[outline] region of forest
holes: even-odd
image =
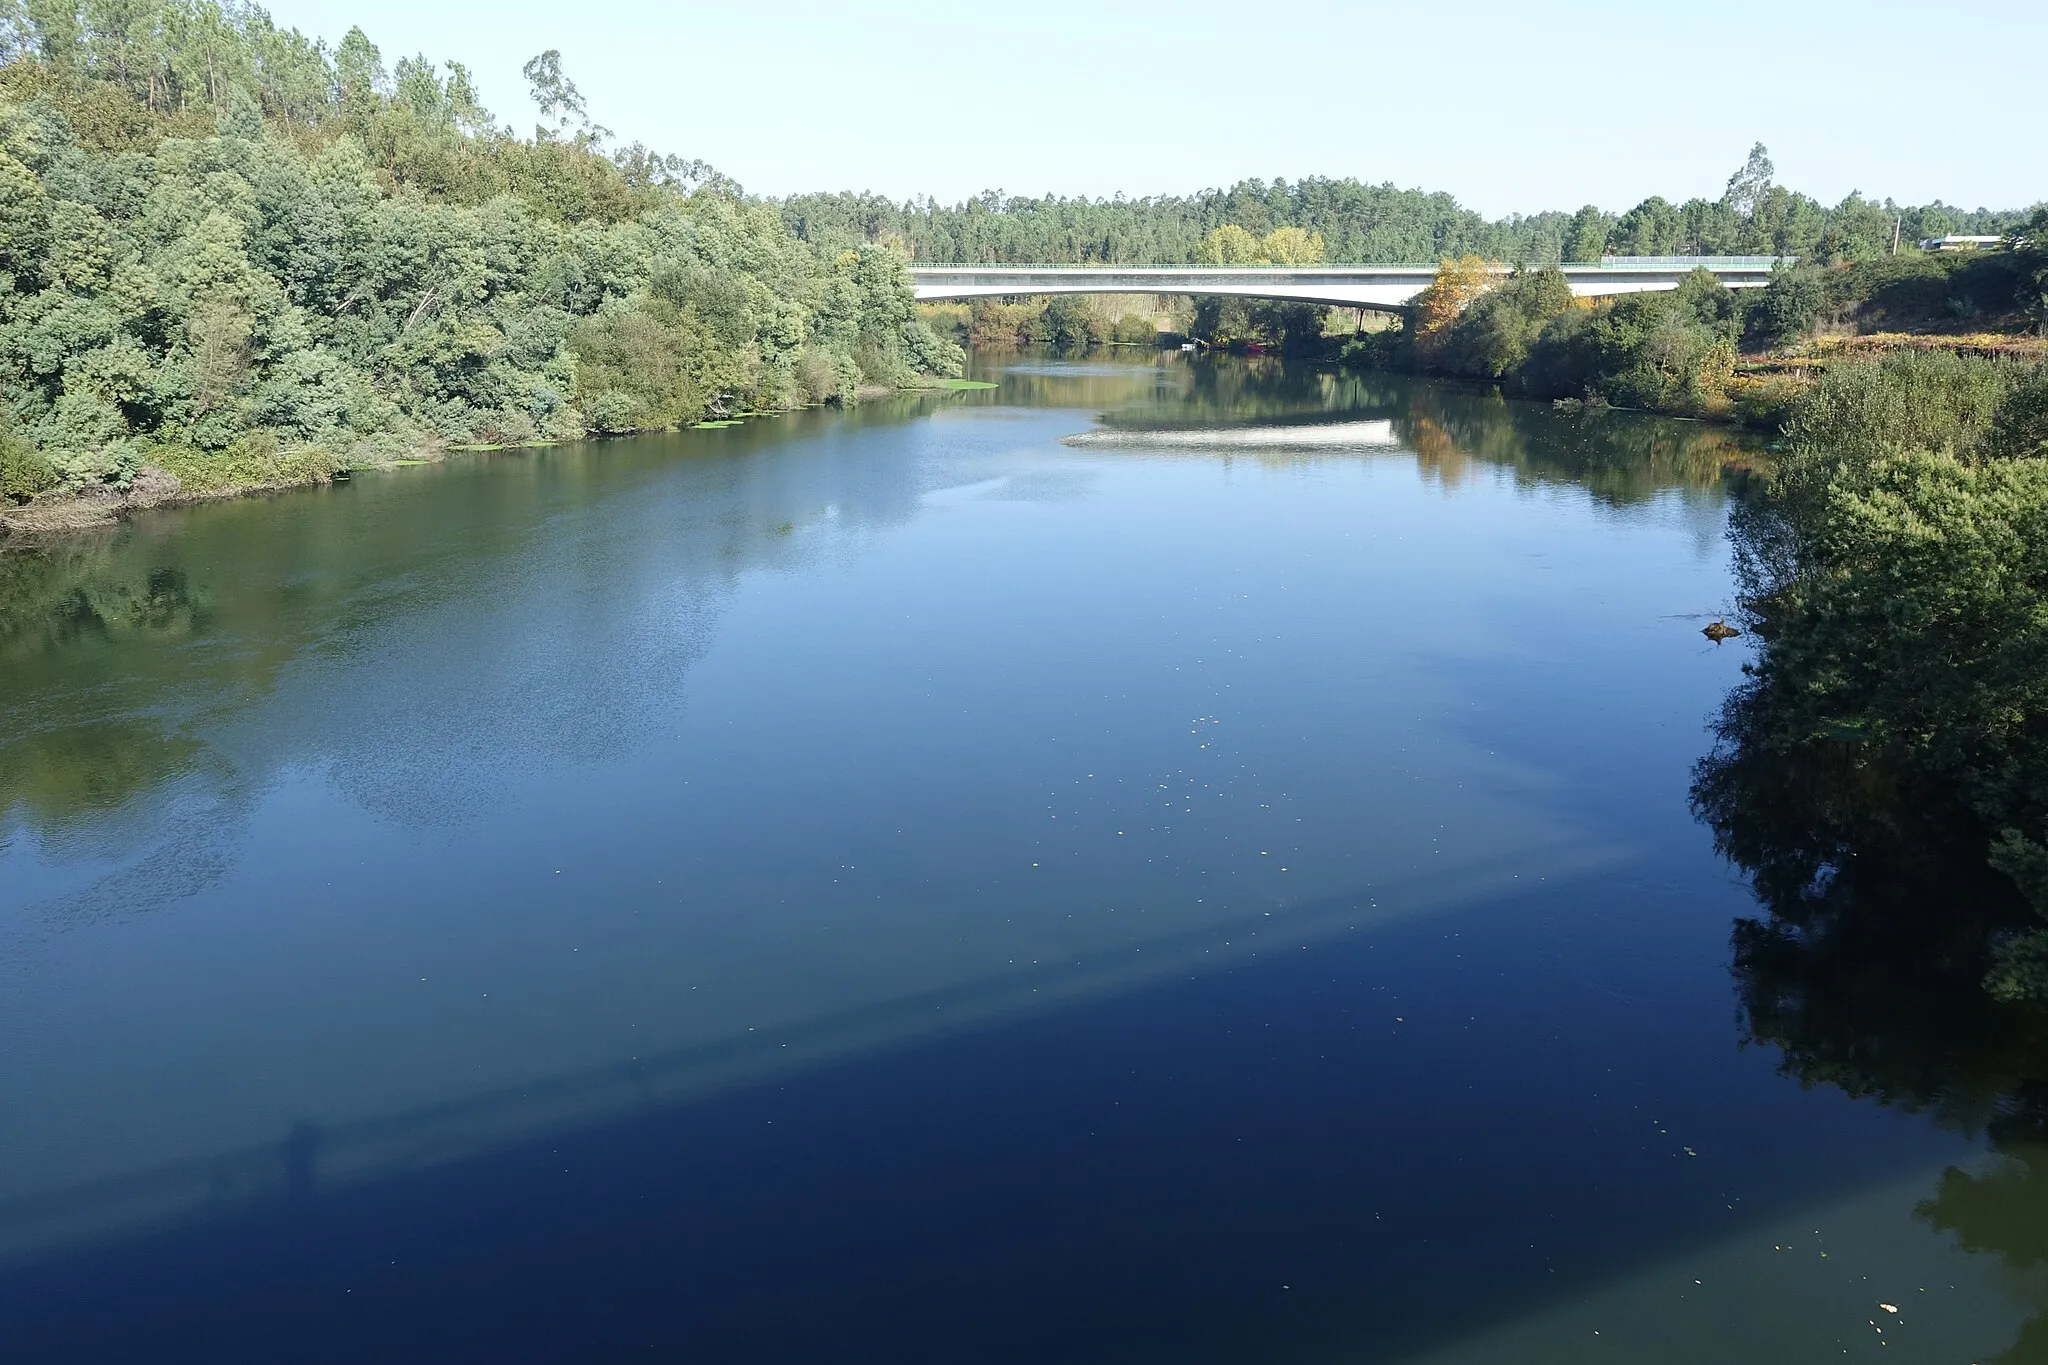
[[[552,51],[524,69],[544,122],[522,136],[480,107],[467,69],[418,57],[386,61],[359,29],[332,48],[275,25],[262,9],[195,0],[91,0],[0,10],[0,422],[0,502],[52,491],[114,489],[157,497],[302,482],[420,450],[616,433],[830,400],[958,372],[962,356],[915,317],[900,255],[873,243],[820,248],[789,232],[776,211],[701,164],[610,141]]]
[[[1009,196],[993,190],[956,205],[852,193],[795,195],[781,202],[782,219],[800,238],[831,249],[894,240],[916,261],[938,263],[1202,263],[1216,231],[1229,227],[1257,239],[1284,228],[1322,237],[1324,261],[1429,264],[1466,255],[1513,264],[1536,265],[1596,261],[1603,255],[1793,254],[1820,264],[1876,258],[1895,244],[1955,233],[2000,234],[2019,224],[2024,213],[1934,204],[1907,206],[1852,193],[1831,207],[1778,183],[1766,149],[1758,144],[1716,200],[1695,197],[1676,204],[1654,195],[1618,215],[1593,206],[1488,219],[1444,193],[1367,184],[1352,178],[1252,179],[1190,195],[1105,199]]]

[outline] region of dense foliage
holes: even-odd
[[[1830,267],[1804,262],[1778,270],[1757,300],[1749,321],[1749,340],[1762,347],[1794,342],[1816,329],[1866,331],[1934,331],[2030,324],[2038,329],[2048,317],[2042,298],[2048,283],[2034,278],[2041,265],[2027,248],[2005,251],[1937,253],[1913,251]]]
[[[1367,366],[1442,374],[1500,384],[1506,391],[1528,397],[1596,402],[1694,416],[1751,418],[1774,426],[1803,383],[1737,374],[1738,353],[1803,342],[1816,332],[1894,331],[1937,334],[1963,328],[2004,330],[2048,329],[2048,209],[2012,230],[2006,250],[1903,254],[1826,266],[1803,263],[1777,269],[1765,289],[1733,292],[1698,270],[1674,291],[1625,295],[1602,302],[1574,299],[1564,274],[1555,267],[1523,268],[1503,278],[1475,256],[1449,259],[1407,312],[1405,327],[1359,338],[1345,349],[1346,358]]]
[[[1361,337],[1344,348],[1347,359],[1370,366],[1447,374],[1501,384],[1509,392],[1537,398],[1562,398],[1691,415],[1722,415],[1732,410],[1730,389],[1745,313],[1736,295],[1704,270],[1694,272],[1674,290],[1630,294],[1597,304],[1575,298],[1563,273],[1554,267],[1519,271],[1496,283],[1475,257],[1446,262],[1430,287],[1416,301],[1406,328]]]
[[[334,49],[276,28],[262,11],[199,0],[92,0],[81,9],[39,2],[0,19],[0,382],[0,493],[18,499],[54,487],[126,486],[148,465],[199,489],[295,481],[424,443],[520,441],[671,424],[729,412],[853,397],[861,387],[956,371],[960,355],[914,317],[901,258],[876,245],[821,252],[786,231],[774,207],[747,200],[707,168],[633,147],[610,153],[552,52],[527,66],[538,104],[555,123],[524,139],[491,122],[461,65],[406,59],[388,74],[375,47],[355,29]]]
[[[1859,842],[1843,835],[1845,819],[1938,830],[1937,849],[1967,849],[1999,873],[2008,898],[2048,916],[2048,368],[1933,354],[1903,354],[1833,370],[1796,406],[1778,476],[1741,520],[1746,606],[1763,645],[1750,682],[1730,703],[1720,753],[1703,767],[1696,794],[1730,852],[1759,872],[1759,887],[1777,917],[1795,925],[1828,902]],[[1989,982],[2004,997],[2048,997],[2048,933],[1997,913],[1994,901],[1956,888],[1924,911],[1985,921],[1999,952]],[[1805,840],[1785,840],[1766,858],[1746,838],[1742,772],[1758,767],[1803,773],[1802,785],[1817,788]]]
[[[919,304],[917,312],[935,332],[978,347],[1006,348],[1041,345],[1082,349],[1103,344],[1158,346],[1162,332],[1178,332],[1191,305],[1172,296],[1094,295],[1090,294],[991,298]]]
[[[1717,201],[1697,198],[1675,205],[1655,195],[1619,216],[1592,206],[1488,220],[1445,194],[1317,176],[1295,182],[1251,180],[1186,196],[1100,199],[1008,196],[994,190],[953,206],[920,199],[900,204],[873,194],[808,194],[784,200],[783,217],[797,235],[831,249],[887,240],[900,241],[917,260],[971,263],[1197,263],[1217,230],[1232,227],[1255,239],[1287,227],[1324,238],[1326,260],[1350,262],[1431,262],[1463,255],[1534,265],[1597,260],[1602,254],[1791,254],[1826,262],[1876,258],[1903,242],[1955,232],[1998,233],[2018,225],[2021,213],[1873,202],[1854,192],[1832,208],[1777,183],[1767,154],[1759,144]]]

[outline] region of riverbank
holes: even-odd
[[[1598,300],[1578,298],[1557,268],[1522,269],[1502,279],[1476,255],[1447,259],[1397,327],[1338,339],[1308,334],[1305,327],[1282,328],[1276,339],[1295,350],[1318,348],[1354,366],[1493,383],[1514,396],[1629,408],[1777,430],[1819,375],[1835,364],[1905,351],[2026,362],[2048,356],[2048,210],[2041,210],[1999,250],[1955,254],[1915,253],[1827,266],[1803,263],[1778,269],[1764,288],[1732,292],[1702,270],[1676,288]]]
[[[290,452],[274,459],[270,474],[190,485],[172,470],[145,463],[126,488],[100,483],[73,490],[54,490],[21,503],[0,502],[0,553],[14,545],[39,542],[51,537],[109,527],[133,512],[280,493],[347,479],[354,473],[439,462],[450,455],[538,449],[562,445],[573,439],[609,439],[678,430],[730,428],[745,421],[830,405],[810,404],[795,407],[743,412],[733,417],[585,435],[577,438],[499,442],[439,443],[387,448],[379,458],[356,463],[337,462],[325,452]],[[901,395],[976,391],[995,387],[992,383],[955,377],[918,376],[897,386],[864,385],[852,395],[853,405]]]
[[[31,55],[0,63],[0,182],[8,186],[0,270],[0,497],[6,526],[48,529],[103,522],[129,508],[317,483],[342,471],[467,446],[510,446],[673,427],[871,396],[960,374],[961,352],[917,319],[902,255],[881,243],[827,251],[793,235],[773,208],[705,167],[635,147],[611,154],[587,122],[518,137],[482,115],[463,69],[407,60],[402,97],[382,77],[376,48],[354,31],[347,63],[249,9],[230,14],[208,40],[207,70],[265,70],[282,42],[307,73],[304,102],[289,112],[230,81],[201,90],[132,81],[82,51],[79,30],[51,31]],[[555,52],[532,64],[547,89],[568,89]]]

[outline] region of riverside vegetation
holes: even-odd
[[[1577,299],[1556,267],[1526,268],[1502,278],[1474,256],[1446,262],[1410,311],[1406,326],[1346,341],[1341,354],[1355,363],[1491,382],[1518,396],[1604,403],[1694,417],[1737,418],[1775,427],[1823,359],[1810,353],[1867,332],[1878,346],[1910,344],[2021,354],[2048,354],[2038,335],[2048,330],[2048,208],[2011,229],[2007,250],[1950,254],[1917,252],[1828,265],[1802,261],[1780,268],[1763,290],[1731,291],[1702,270],[1673,290],[1626,295],[1604,302]]]
[[[1912,207],[1850,195],[1833,208],[1778,183],[1766,148],[1756,145],[1718,198],[1675,205],[1655,195],[1620,216],[1592,208],[1488,222],[1444,197],[1344,181],[1250,182],[1188,198],[1097,201],[984,197],[953,208],[851,196],[800,196],[782,204],[791,229],[822,244],[886,238],[931,261],[1153,262],[1234,265],[1441,261],[1436,280],[1393,327],[1332,330],[1334,309],[1236,299],[1197,299],[1180,324],[1208,344],[1324,356],[1359,366],[1495,383],[1516,396],[1611,405],[1777,426],[1825,353],[1864,338],[1871,347],[1930,344],[2025,351],[2044,347],[2015,339],[2048,327],[2048,211],[1965,211],[1939,203]],[[1796,258],[1763,290],[1730,291],[1704,273],[1681,288],[1597,302],[1575,299],[1557,265],[1609,255],[1678,255],[1773,254]],[[1081,344],[1124,339],[1123,321],[1069,300],[985,300],[942,314],[949,325],[977,341]],[[1917,241],[1954,232],[2007,235],[2011,251],[1923,253]]]
[[[1747,625],[1760,640],[1758,656],[1720,718],[1720,746],[1695,773],[1694,800],[1725,852],[1751,873],[1768,917],[1737,933],[1738,963],[1777,972],[1787,956],[1846,973],[1857,958],[1911,961],[1922,978],[1982,981],[2001,1000],[2048,1000],[2048,439],[2048,365],[2002,359],[1906,352],[1831,368],[1795,405],[1770,479],[1738,505],[1735,528]]]
[[[961,353],[915,317],[901,257],[872,242],[821,249],[787,230],[774,206],[747,198],[710,168],[635,145],[611,150],[553,52],[525,68],[547,125],[521,138],[480,108],[464,67],[409,57],[390,69],[359,29],[331,49],[276,26],[261,9],[194,0],[94,0],[0,10],[0,376],[0,504],[65,492],[204,493],[318,480],[348,468],[447,445],[511,443],[664,427],[760,409],[852,400],[866,390],[959,373]]]

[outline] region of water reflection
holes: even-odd
[[[210,594],[194,587],[183,569],[170,566],[132,568],[118,563],[104,537],[90,537],[40,553],[0,554],[0,665],[9,675],[8,726],[0,735],[0,829],[21,819],[49,833],[118,809],[140,792],[160,785],[192,763],[200,746],[124,709],[119,696],[79,697],[74,688],[42,682],[52,672],[67,669],[74,653],[138,646],[147,652],[168,651],[204,632],[210,612]],[[146,698],[130,696],[130,707],[148,704]]]
[[[490,458],[360,478],[350,487],[150,516],[111,532],[0,555],[0,662],[9,671],[8,726],[0,735],[0,820],[52,843],[182,779],[214,785],[220,799],[289,765],[318,761],[347,776],[364,752],[384,773],[357,793],[368,804],[411,819],[444,819],[486,798],[489,782],[458,793],[446,782],[500,747],[454,713],[478,710],[474,692],[452,694],[441,681],[457,658],[528,747],[527,759],[620,749],[700,647],[722,587],[744,572],[798,561],[796,530],[817,524],[891,526],[914,516],[926,489],[902,463],[861,460],[861,436],[946,410],[1050,407],[1096,410],[1099,445],[1207,450],[1277,462],[1401,449],[1446,488],[1487,467],[1511,470],[1518,481],[1579,486],[1620,505],[1667,493],[1716,494],[1728,470],[1755,458],[1755,444],[1726,429],[1615,413],[1579,416],[1412,380],[1288,364],[1277,358],[1192,358],[1172,353],[1143,364],[982,357],[983,373],[1001,374],[1001,392],[906,396],[839,414],[812,412],[729,430]],[[648,627],[631,584],[664,574],[678,593],[654,633],[667,636],[674,666],[640,703],[581,667],[619,634]],[[310,678],[266,715],[260,745],[229,753],[208,736],[227,715],[262,710],[288,667],[320,673],[372,653],[403,665],[335,697]],[[410,784],[392,780],[385,715],[446,709],[444,726],[406,725],[451,747],[417,756]],[[741,461],[794,441],[822,444],[824,462]],[[640,501],[679,454],[701,466],[653,501]],[[596,537],[640,547],[631,560],[591,552]],[[534,537],[585,536],[553,553],[529,554]],[[522,620],[493,614],[492,603],[517,599]]]
[[[659,1058],[683,1076],[748,1029],[785,1044],[823,1019],[864,1046],[1136,983],[1261,950],[1283,926],[1294,946],[1615,856],[1447,720],[1427,660],[1497,651],[1488,621],[1430,605],[1466,591],[1463,572],[1370,604],[1272,538],[1284,526],[1386,580],[1415,554],[1402,540],[1355,534],[1391,500],[1435,502],[1398,464],[1351,460],[1342,505],[1298,479],[1233,492],[1224,468],[1197,456],[1173,466],[1061,449],[1100,412],[1216,389],[1216,366],[1029,368],[997,391],[920,396],[829,414],[361,475],[345,487],[149,515],[90,541],[11,558],[1,923],[17,990],[0,1007],[63,1057],[9,1133],[0,1200],[36,1200],[168,1168],[170,1188],[266,1186],[227,1168],[274,1169],[277,1134],[314,1122],[325,1166],[371,1170],[405,1144],[351,1139],[395,1114],[453,1113],[472,1144],[615,1112]],[[1423,752],[1392,807],[1356,778],[1357,755]],[[1397,656],[1327,622],[1362,613],[1412,642]],[[1294,399],[1296,414],[1353,418],[1318,380]],[[435,1123],[393,1122],[432,1150],[451,1150]],[[1482,591],[1520,596],[1537,585],[1488,571]],[[468,1106],[465,1097],[531,1093],[546,1103]],[[876,1010],[894,1022],[881,1032],[843,1025]],[[605,972],[597,994],[563,960]],[[1314,740],[1289,718],[1302,706],[1318,717]],[[143,1019],[184,1021],[141,1037]],[[224,956],[257,969],[219,976]]]
[[[318,767],[368,808],[400,820],[436,822],[464,818],[487,802],[507,771],[617,755],[680,684],[728,587],[741,573],[800,561],[802,526],[897,525],[915,514],[921,489],[846,455],[865,432],[890,429],[943,401],[928,396],[873,404],[837,421],[815,412],[749,428],[480,459],[360,476],[350,486],[146,516],[114,530],[0,555],[0,666],[7,670],[6,725],[0,729],[0,838],[27,833],[45,853],[104,870],[47,907],[57,917],[164,903],[212,880],[119,864],[156,844],[167,862],[200,839],[194,863],[218,872],[252,793],[293,768]],[[748,453],[809,438],[827,457],[798,466],[747,461]],[[633,641],[642,665],[629,673],[593,673],[588,663]],[[677,457],[697,463],[685,479],[647,496]]]
[[[1824,737],[1787,739],[1770,685],[1752,680],[1732,693],[1719,717],[1717,749],[1695,770],[1692,802],[1722,851],[1749,877],[1762,913],[1735,923],[1733,966],[1746,1043],[1776,1052],[1780,1070],[1806,1087],[1825,1087],[1911,1114],[1984,1142],[1987,1154],[1975,1167],[1951,1166],[1914,1213],[1965,1251],[1995,1255],[2011,1270],[2010,1285],[2035,1313],[2001,1361],[2048,1361],[2048,1286],[2037,1273],[2048,1250],[2048,1023],[2038,1010],[1995,1002],[1983,986],[1995,934],[2032,922],[2012,880],[1992,870],[1981,855],[1986,835],[1951,804],[1914,789],[1873,762],[1853,740]]]
[[[1396,445],[1414,456],[1428,475],[1446,487],[1457,488],[1486,470],[1508,470],[1519,482],[1578,486],[1615,505],[1637,504],[1674,490],[1716,495],[1729,474],[1745,471],[1762,457],[1757,439],[1737,429],[1613,411],[1564,413],[1544,405],[1506,400],[1496,391],[1465,389],[1400,376],[1321,368],[1265,357],[1234,362],[1161,360],[1152,402],[1124,402],[1102,414],[1105,435],[1298,427],[1298,442],[1256,437],[1248,430],[1243,453],[1256,456],[1275,446],[1343,445],[1335,435],[1313,431],[1316,422],[1386,422],[1389,441],[1360,435],[1351,446]],[[1071,386],[1066,399],[1091,396],[1085,373],[1071,382],[1050,369],[1033,377],[1048,398]],[[1182,435],[1165,440],[1170,447],[1188,443]]]
[[[2009,1348],[1990,1359],[2002,1365],[2040,1365],[2048,1360],[2048,1282],[2044,1282],[2043,1269],[2048,1266],[2048,1126],[2040,1121],[2045,1111],[2037,1095],[2027,1120],[2001,1123],[2002,1135],[1994,1144],[1995,1155],[1976,1170],[1951,1168],[1940,1177],[1934,1196],[1918,1205],[1915,1213],[1935,1230],[1952,1237],[1960,1250],[1996,1257],[2017,1294],[2030,1302],[2032,1313]],[[2026,1139],[2016,1136],[2024,1128]]]
[[[1643,1263],[1720,1245],[1807,1341],[1836,1330],[1752,1233],[1820,1202],[1882,1197],[1871,1241],[1920,1268],[1938,1238],[2026,1265],[2030,1054],[1974,991],[1973,966],[1883,899],[1945,887],[1976,915],[1980,888],[1930,859],[1910,801],[1853,806],[1797,764],[1745,745],[1739,707],[1695,798],[1769,902],[1738,935],[1737,963],[1748,1034],[1794,1077],[1935,1117],[1886,1126],[1815,1102],[1728,1046],[1725,927],[1742,894],[1683,809],[1694,722],[1741,659],[1704,647],[1682,614],[1726,594],[1725,481],[1753,452],[1723,431],[1281,363],[1038,359],[984,368],[1002,387],[786,420],[364,475],[351,486],[145,518],[90,542],[7,562],[0,1028],[33,1058],[0,1110],[0,1240],[32,1319],[67,1341],[118,1285],[124,1303],[239,1227],[221,1284],[266,1306],[360,1286],[387,1241],[418,1244],[524,1305],[575,1276],[661,1282],[601,1317],[720,1357],[1398,1359],[1535,1308],[1590,1301]],[[462,1289],[428,1269],[380,1325],[447,1322]],[[317,1267],[281,1298],[249,1292],[237,1271],[289,1247]],[[1622,1298],[1653,1346],[1700,1272]],[[1578,1360],[1594,1328],[1465,1359]],[[2006,1161],[1930,1174],[1979,1135]],[[1739,1324],[1709,1323],[1705,1359],[1742,1355]],[[1034,1337],[991,1346],[990,1324],[1038,1314]],[[363,1348],[371,1328],[335,1323],[335,1350]]]

